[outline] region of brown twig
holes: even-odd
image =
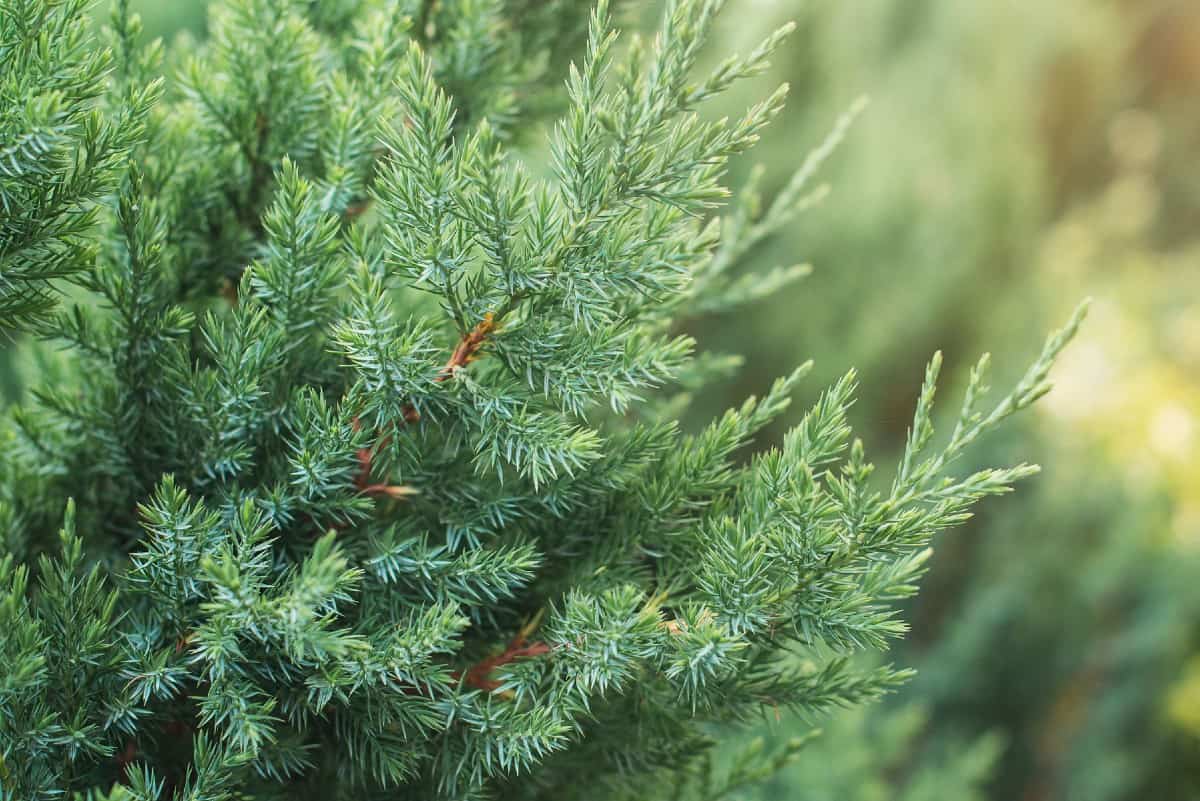
[[[498,325],[492,312],[488,312],[478,324],[461,338],[451,356],[435,378],[435,382],[444,382],[453,377],[458,370],[468,365],[478,357],[490,334],[494,332]],[[360,468],[356,483],[364,493],[387,495],[394,498],[406,497],[414,493],[409,488],[373,483],[371,479],[374,448],[362,448],[356,453]],[[420,421],[420,413],[413,405],[407,404],[402,409],[403,421],[409,425]],[[391,438],[385,435],[376,446],[386,447]],[[352,423],[356,432],[362,426],[359,418],[355,417]]]
[[[469,332],[463,336],[448,362],[439,373],[437,381],[444,381],[451,377],[456,370],[467,365],[475,359],[485,343],[488,336],[496,329],[497,325],[493,312],[487,312],[482,320]]]
[[[348,222],[352,222],[367,212],[372,207],[372,201],[369,197],[358,202],[347,206],[343,213],[344,220]]]
[[[554,648],[543,642],[526,643],[525,635],[521,634],[512,640],[502,653],[485,659],[469,668],[464,672],[456,672],[452,674],[455,679],[461,678],[465,685],[488,692],[493,692],[503,684],[489,677],[495,669],[519,660],[531,658],[551,653]]]
[[[491,693],[500,687],[501,683],[490,679],[490,674],[499,667],[519,660],[538,657],[553,652],[553,647],[543,642],[529,642],[529,638],[541,623],[544,610],[541,610],[521,628],[502,653],[485,659],[469,668],[464,672],[456,671],[451,674],[455,680],[461,680],[468,686]]]

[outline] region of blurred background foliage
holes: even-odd
[[[813,276],[768,298],[752,314],[694,321],[693,332],[706,348],[745,355],[738,373],[694,402],[698,419],[738,402],[810,355],[818,364],[805,401],[852,363],[864,382],[854,422],[878,451],[901,444],[927,357],[940,347],[960,381],[980,351],[992,350],[999,380],[1023,368],[1041,339],[1085,295],[1095,299],[1090,322],[1057,371],[1057,390],[1025,424],[991,441],[980,461],[1036,459],[1046,471],[1009,498],[989,503],[970,528],[940,541],[924,590],[909,611],[912,635],[884,658],[919,668],[918,678],[888,702],[830,720],[782,772],[746,798],[860,801],[950,799],[1009,801],[1179,801],[1200,797],[1200,464],[1200,129],[1200,2],[1182,0],[731,0],[712,56],[748,47],[786,19],[800,22],[797,34],[752,95],[783,79],[792,84],[791,106],[754,154],[768,199],[860,95],[873,99],[823,173],[832,190],[826,200],[755,254],[749,269],[812,263]],[[204,36],[203,0],[133,0],[152,34]],[[814,723],[782,716],[762,723],[762,741],[742,740],[729,749],[773,748],[787,754]],[[18,360],[2,359],[0,382],[10,400],[20,393]],[[658,2],[630,2],[629,15],[654,15]],[[732,183],[744,183],[754,163],[736,164]]]
[[[1085,333],[1057,369],[1057,388],[1032,422],[991,443],[986,459],[1035,458],[1047,470],[1013,497],[991,503],[970,528],[940,541],[924,590],[910,611],[913,634],[887,657],[919,669],[918,678],[896,697],[868,713],[867,732],[886,732],[895,716],[919,715],[920,730],[878,747],[881,754],[899,747],[905,756],[867,763],[832,798],[908,798],[916,776],[947,798],[971,797],[966,785],[996,801],[1190,799],[1200,794],[1200,582],[1200,463],[1195,456],[1200,416],[1200,3],[1152,0],[845,0],[841,2],[747,3],[754,12],[727,16],[729,41],[750,41],[763,28],[798,14],[803,32],[774,76],[793,82],[792,108],[757,154],[777,183],[860,91],[874,100],[825,173],[834,190],[826,202],[759,255],[767,264],[812,261],[814,277],[765,303],[761,313],[699,326],[703,342],[749,354],[740,385],[712,404],[723,405],[789,363],[813,355],[827,380],[848,361],[860,367],[864,386],[855,424],[885,446],[901,443],[926,357],[939,346],[961,375],[981,350],[990,350],[999,369],[1018,370],[1040,336],[1086,294],[1096,299]],[[854,753],[840,722],[760,795],[764,798],[826,798],[813,788]],[[1005,742],[962,768],[960,750],[989,735]]]

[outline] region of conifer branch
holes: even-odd
[[[531,659],[552,653],[553,649],[544,642],[528,642],[520,635],[511,641],[501,653],[481,661],[460,674],[452,674],[453,678],[460,679],[466,686],[492,693],[503,686],[502,682],[489,678],[493,671],[506,665],[522,660]]]
[[[948,443],[936,448],[932,412],[941,357],[932,362],[892,484],[881,488],[847,418],[856,390],[853,372],[830,387],[776,447],[738,457],[788,406],[804,366],[692,435],[679,431],[665,387],[701,391],[731,360],[694,355],[695,342],[669,332],[682,318],[748,301],[799,275],[796,269],[728,281],[731,264],[813,201],[805,187],[850,123],[848,114],[764,213],[751,188],[722,220],[727,162],[751,148],[783,106],[783,87],[731,120],[700,113],[704,103],[764,69],[791,26],[699,76],[701,54],[722,0],[669,0],[658,39],[619,38],[607,2],[545,1],[213,0],[208,40],[178,43],[170,59],[137,42],[137,20],[119,3],[111,34],[115,56],[90,44],[83,0],[0,0],[0,140],[0,310],[64,343],[61,366],[0,427],[0,777],[5,797],[214,801],[307,795],[452,799],[545,796],[620,800],[675,785],[679,801],[716,797],[692,778],[712,746],[705,733],[780,708],[813,714],[874,699],[908,678],[904,669],[859,670],[852,657],[904,634],[896,602],[915,593],[932,538],[1034,471],[1026,465],[954,475],[961,453],[1047,391],[1049,368],[1082,319],[1055,336],[1013,392],[983,413],[986,362],[976,368]],[[514,146],[557,112],[546,155]],[[79,302],[52,315],[53,281],[70,274]],[[182,65],[165,91],[155,77],[163,63]],[[547,610],[517,631],[530,609]]]

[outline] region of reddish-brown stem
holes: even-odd
[[[494,331],[496,324],[493,313],[489,311],[476,326],[462,338],[449,360],[439,373],[437,381],[444,381],[451,377],[456,369],[465,366],[475,359],[485,343],[489,334]]]
[[[490,675],[495,669],[519,660],[537,657],[552,652],[552,647],[543,642],[527,643],[523,635],[517,635],[502,653],[488,658],[467,669],[464,673],[456,671],[453,675],[455,679],[460,679],[468,686],[488,692],[493,692],[501,686],[501,682],[491,679]]]
[[[361,216],[369,210],[371,206],[371,199],[367,198],[357,203],[348,206],[343,213],[344,220],[352,221]]]
[[[458,369],[466,366],[477,358],[488,337],[495,329],[497,324],[492,312],[488,312],[480,322],[469,332],[462,337],[445,365],[441,369],[434,380],[440,383],[452,378]],[[360,468],[356,481],[357,486],[364,492],[370,494],[384,494],[395,497],[412,493],[398,492],[399,488],[372,482],[371,475],[374,452],[372,448],[358,449],[357,458]],[[412,424],[420,421],[420,412],[409,403],[403,407],[402,412],[404,423]],[[384,436],[376,447],[386,447],[390,437]],[[354,430],[359,430],[361,426],[359,418],[355,417],[353,421]]]

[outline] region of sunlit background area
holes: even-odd
[[[781,79],[792,84],[789,109],[729,178],[737,188],[759,164],[763,196],[769,199],[862,96],[871,100],[821,171],[829,190],[814,196],[812,209],[750,260],[753,270],[811,263],[812,276],[769,297],[752,314],[692,320],[691,331],[705,348],[744,356],[717,393],[696,400],[697,420],[738,402],[809,357],[817,361],[804,401],[853,364],[863,383],[853,420],[878,456],[901,445],[927,358],[940,348],[959,387],[980,353],[991,351],[998,386],[1022,371],[1044,338],[1085,296],[1094,299],[1086,329],[1056,368],[1056,389],[1036,413],[988,441],[976,460],[1039,461],[1045,471],[1009,497],[988,502],[970,526],[939,541],[925,589],[907,612],[912,634],[882,659],[917,668],[918,678],[881,705],[828,720],[768,719],[732,747],[749,748],[825,729],[789,768],[747,796],[763,799],[993,799],[997,801],[1168,801],[1200,797],[1200,371],[1200,2],[1185,0],[730,0],[712,55],[747,48],[789,18],[800,27],[768,73],[744,89],[753,98]],[[150,32],[164,37],[205,35],[202,0],[135,0]],[[625,3],[629,27],[654,16],[658,3]],[[954,413],[954,381],[943,396],[947,413]]]
[[[1063,320],[1083,296],[1094,298],[1087,328],[1056,370],[1056,389],[1023,429],[998,436],[982,459],[1035,459],[1046,471],[1011,497],[988,504],[970,528],[939,541],[931,576],[910,612],[911,636],[886,658],[919,668],[917,680],[880,708],[834,721],[800,761],[762,793],[765,798],[969,798],[1088,801],[1195,798],[1200,734],[1200,590],[1195,579],[1200,541],[1200,394],[1200,5],[1193,2],[1074,0],[848,0],[844,2],[752,3],[728,18],[727,36],[740,42],[753,38],[747,19],[765,27],[795,16],[802,29],[776,74],[794,85],[790,110],[756,155],[780,181],[860,92],[873,100],[825,171],[831,196],[760,260],[760,266],[804,260],[816,267],[810,280],[768,301],[759,316],[707,322],[699,334],[708,344],[748,354],[741,385],[757,386],[787,365],[812,355],[826,381],[849,362],[860,368],[864,387],[856,423],[879,444],[900,444],[926,358],[939,347],[961,376],[980,352],[991,351],[999,373],[1019,371],[1044,331]],[[831,776],[825,749],[863,751],[861,769]],[[772,727],[778,738],[803,732],[804,721]]]

